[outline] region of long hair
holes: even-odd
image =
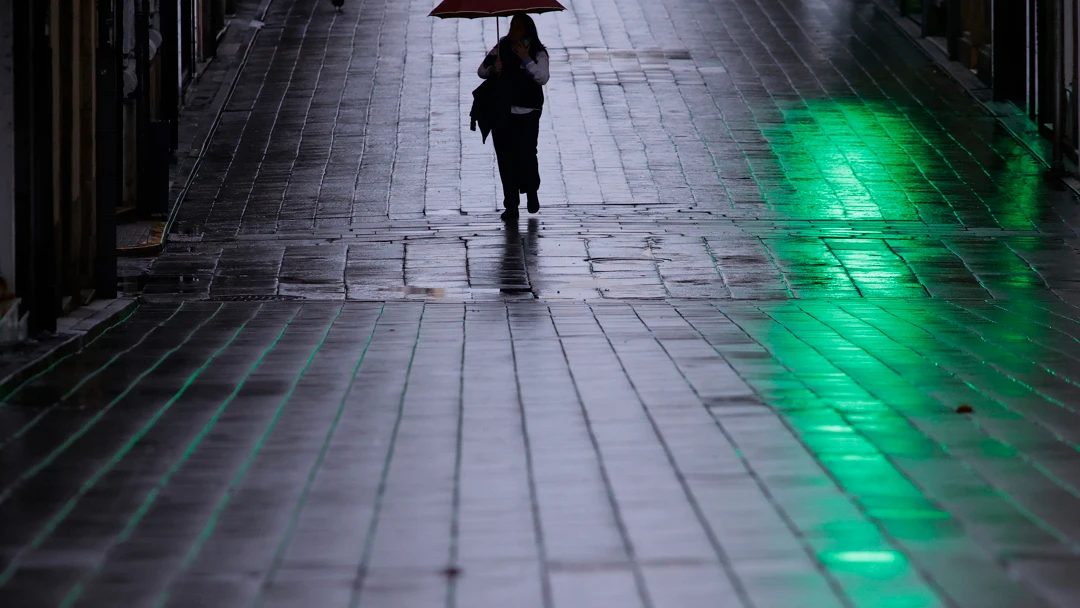
[[[525,37],[530,39],[529,54],[534,61],[536,60],[538,53],[542,51],[546,52],[546,48],[540,40],[535,23],[531,17],[525,13],[518,13],[513,17],[522,19],[525,27]],[[512,45],[505,35],[499,42],[499,47],[504,66],[511,67],[516,67],[520,62],[517,56],[512,51]]]
[[[534,61],[537,55],[540,51],[546,51],[546,47],[542,43],[539,38],[538,32],[534,21],[527,13],[518,13],[515,17],[521,18],[525,25],[525,36],[531,40],[529,48],[529,53]]]

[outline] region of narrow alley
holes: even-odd
[[[1077,606],[1080,586],[1080,212],[1074,193],[1043,178],[1043,166],[868,0],[565,0],[566,11],[534,16],[552,61],[540,129],[541,212],[504,224],[495,151],[468,127],[477,67],[496,40],[496,20],[430,19],[433,0],[347,0],[340,12],[327,0],[269,0],[267,13],[159,256],[121,260],[121,287],[138,304],[86,345],[0,396],[0,606],[562,607],[1012,608]]]

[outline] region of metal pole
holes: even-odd
[[[18,264],[16,281],[29,313],[29,332],[54,331],[59,308],[56,287],[55,226],[53,191],[53,129],[52,50],[50,40],[50,2],[13,2],[14,17],[18,26],[15,30],[15,90],[21,92],[16,97],[16,219],[18,230],[16,237]]]
[[[161,84],[162,92],[162,120],[170,123],[170,150],[176,150],[178,146],[179,133],[178,128],[178,118],[180,101],[179,70],[179,29],[178,25],[179,19],[178,4],[172,0],[165,0],[159,4],[159,14],[162,43],[160,48],[162,72]]]
[[[963,33],[963,25],[961,18],[962,3],[958,0],[947,0],[946,5],[946,38],[948,55],[950,60],[955,61],[959,60],[959,41]]]
[[[59,192],[54,192],[54,199],[58,204],[58,247],[60,258],[57,267],[59,277],[60,303],[63,309],[64,298],[70,298],[70,309],[78,307],[79,287],[76,253],[73,244],[75,236],[74,207],[78,197],[73,192],[73,137],[76,124],[73,114],[75,110],[75,88],[73,80],[74,24],[75,16],[73,0],[61,0],[57,2],[56,29],[52,45],[55,53],[58,77],[54,91],[54,98],[58,107],[58,119],[54,124],[58,149],[56,186]]]
[[[122,122],[122,111],[119,99],[122,95],[120,75],[122,69],[122,54],[119,49],[123,43],[120,33],[123,21],[122,14],[117,9],[117,0],[98,0],[98,73],[97,96],[97,169],[95,177],[97,192],[97,235],[96,294],[102,298],[116,298],[116,232],[115,215],[121,191],[123,158],[119,126]]]
[[[1052,22],[1053,32],[1052,70],[1053,114],[1054,118],[1053,135],[1052,160],[1050,172],[1055,175],[1060,175],[1064,173],[1063,151],[1064,129],[1064,106],[1063,102],[1065,73],[1064,46],[1065,25],[1064,21],[1064,0],[1052,0],[1054,17]]]
[[[1038,10],[1036,0],[1029,0],[1027,10],[1027,20],[1028,28],[1026,41],[1027,55],[1027,80],[1026,101],[1029,118],[1038,125],[1039,103],[1039,90],[1038,75],[1040,68],[1038,60],[1037,31],[1037,21],[1042,18]]]
[[[149,7],[148,0],[136,0],[135,31],[137,87],[136,92],[136,186],[137,208],[140,216],[147,217],[156,211],[156,203],[153,199],[152,181],[153,175],[150,153],[149,67]]]
[[[13,96],[14,156],[14,171],[15,237],[16,255],[15,286],[22,300],[20,315],[27,312],[36,319],[37,314],[36,299],[37,284],[41,279],[35,276],[38,248],[34,238],[34,230],[36,222],[36,208],[47,203],[35,204],[35,165],[38,159],[33,120],[36,94],[34,77],[39,67],[34,64],[35,22],[35,3],[13,2],[10,6],[12,17],[13,89],[24,93]]]
[[[1078,141],[1078,126],[1077,122],[1080,117],[1077,108],[1078,87],[1080,87],[1080,5],[1074,1],[1072,8],[1072,32],[1073,36],[1071,45],[1073,70],[1072,79],[1072,104],[1065,109],[1072,114],[1066,117],[1066,124],[1071,123],[1073,127],[1067,135],[1075,153],[1080,153],[1080,141]]]

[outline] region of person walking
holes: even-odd
[[[527,195],[527,208],[530,213],[537,213],[540,207],[538,192],[540,185],[537,156],[537,145],[540,119],[544,102],[543,86],[549,79],[549,57],[546,49],[539,39],[534,21],[527,14],[519,13],[512,18],[508,33],[487,55],[478,69],[478,76],[483,79],[497,78],[508,91],[510,108],[505,120],[496,120],[492,133],[504,195],[502,220],[515,222],[518,218],[521,192]]]

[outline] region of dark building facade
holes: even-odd
[[[937,40],[952,60],[974,71],[986,85],[992,88],[996,100],[1011,102],[1024,110],[1043,136],[1050,138],[1055,144],[1057,158],[1071,157],[1075,161],[1080,144],[1077,126],[1080,122],[1080,103],[1076,100],[1080,81],[1080,12],[1077,0],[892,0],[898,2],[901,13],[920,23],[923,36]]]
[[[127,217],[162,217],[168,214],[168,166],[177,142],[177,123],[185,88],[197,77],[198,67],[213,57],[219,36],[235,6],[236,0],[0,0],[0,344],[54,328],[56,318],[94,298],[116,295],[116,220]]]

